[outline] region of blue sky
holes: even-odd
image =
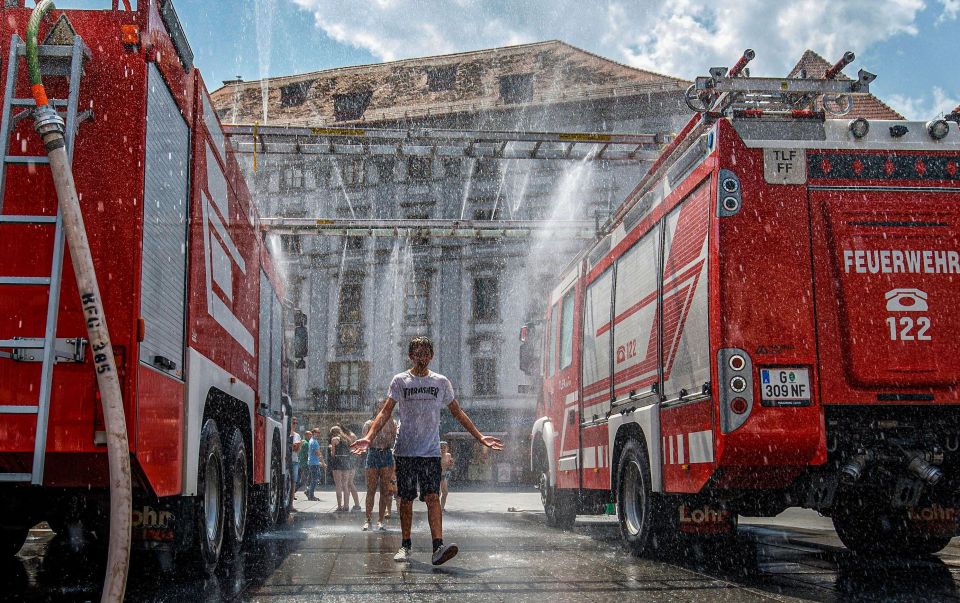
[[[758,51],[752,70],[757,75],[782,75],[793,66],[805,48],[813,48],[831,61],[849,49],[859,56],[849,74],[862,67],[879,74],[873,91],[909,118],[926,119],[960,105],[960,82],[955,67],[960,55],[960,0],[795,0],[779,3],[757,0],[720,3],[695,0],[329,0],[174,0],[200,67],[211,89],[238,75],[247,80],[353,65],[553,39],[559,39],[625,64],[687,78],[704,75],[711,66],[732,64],[746,46]],[[107,4],[110,0],[65,0],[57,5]]]

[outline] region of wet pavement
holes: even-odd
[[[826,518],[795,509],[771,520],[742,520],[737,543],[731,546],[688,548],[678,553],[651,559],[635,559],[621,548],[615,519],[580,517],[572,532],[546,528],[536,491],[516,492],[451,492],[444,521],[445,541],[458,543],[461,553],[442,567],[431,566],[429,532],[422,503],[415,507],[412,560],[403,564],[391,560],[400,543],[398,520],[390,519],[387,532],[361,532],[362,513],[336,514],[333,493],[324,491],[320,502],[297,501],[297,513],[286,528],[260,536],[247,553],[233,563],[215,579],[199,580],[183,576],[164,576],[154,558],[139,559],[132,573],[128,599],[135,601],[388,601],[603,601],[626,600],[677,601],[875,601],[960,600],[960,548],[956,540],[942,554],[916,562],[869,560],[856,557],[843,548]],[[36,531],[17,559],[2,568],[6,585],[0,593],[5,600],[95,601],[102,573],[95,552],[84,558],[68,552],[50,532]]]

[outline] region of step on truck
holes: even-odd
[[[692,538],[722,539],[735,533],[738,516],[775,516],[789,507],[806,507],[831,517],[842,542],[856,552],[919,555],[937,552],[956,534],[960,467],[960,137],[956,123],[871,120],[847,117],[875,76],[863,70],[853,79],[841,74],[853,57],[850,52],[820,79],[750,78],[741,71],[754,54],[749,50],[737,65],[697,79],[686,94],[695,116],[661,155],[591,245],[564,270],[550,296],[546,315],[521,330],[521,369],[540,378],[539,417],[532,430],[530,456],[550,525],[569,526],[577,513],[597,513],[614,503],[623,539],[635,553]]]
[[[123,396],[134,489],[132,516],[134,547],[169,550],[181,566],[211,572],[256,532],[283,522],[290,503],[286,447],[290,406],[282,393],[284,308],[281,285],[258,227],[259,219],[231,147],[225,138],[171,0],[105,1],[103,10],[52,10],[40,25],[39,60],[50,102],[66,121],[66,139],[116,357]],[[0,85],[4,88],[0,139],[0,552],[15,555],[33,525],[44,521],[71,541],[106,545],[109,496],[104,424],[94,368],[49,166],[31,117],[33,105],[24,57],[29,8],[15,0],[0,7]]]

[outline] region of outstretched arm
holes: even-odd
[[[383,427],[390,420],[395,403],[393,399],[388,397],[382,409],[378,414],[366,434],[361,438],[356,440],[350,445],[351,451],[355,454],[361,454],[366,451],[369,446],[370,442],[379,432]]]
[[[492,436],[486,436],[481,433],[468,416],[459,405],[457,401],[453,399],[448,406],[449,409],[452,414],[468,432],[480,442],[486,446],[495,450],[503,450],[503,444],[500,439]]]

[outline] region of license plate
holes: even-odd
[[[761,368],[760,372],[761,404],[771,406],[804,406],[809,404],[811,398],[809,374],[809,370],[804,368],[781,368],[773,369]]]

